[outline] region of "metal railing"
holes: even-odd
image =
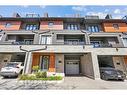
[[[112,44],[93,44],[94,49],[95,48],[104,47],[112,47]]]
[[[69,45],[84,45],[86,43],[82,41],[64,41],[64,44]]]
[[[12,44],[17,45],[32,45],[33,43],[33,41],[15,41],[17,42],[12,42]]]

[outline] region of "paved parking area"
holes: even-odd
[[[61,83],[48,83],[40,81],[36,82],[32,82],[28,83],[27,81],[25,82],[19,82],[18,79],[6,79],[0,78],[0,89],[7,90],[11,90],[22,89],[20,90],[24,89],[22,90],[36,89],[34,90],[38,89],[40,90],[41,89],[61,89],[65,90],[64,89],[68,90],[73,89],[73,90],[76,89],[80,89],[78,90],[83,89],[127,89],[127,80],[123,81],[125,82],[119,81],[109,81],[97,80],[93,80],[86,77],[65,77],[64,81]]]

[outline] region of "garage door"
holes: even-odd
[[[71,75],[75,74],[79,74],[79,61],[66,61],[66,74],[70,74]]]

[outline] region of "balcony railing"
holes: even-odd
[[[12,44],[17,45],[29,45],[33,44],[33,41],[15,41],[17,42],[12,42]]]
[[[94,49],[95,48],[102,47],[112,47],[112,44],[93,44]]]
[[[84,45],[86,43],[82,41],[64,41],[64,44],[69,45]]]

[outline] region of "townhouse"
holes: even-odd
[[[18,13],[14,13],[13,17],[0,17],[0,68],[8,62],[24,62],[24,69],[23,73],[27,74],[32,73],[32,66],[39,66],[42,71],[47,71],[49,75],[54,75],[54,74],[63,76],[72,75],[84,75],[87,77],[95,79],[100,79],[100,75],[99,68],[105,66],[109,66],[121,70],[127,74],[127,19],[113,19],[108,15],[105,19],[101,19],[97,16],[74,17],[48,17],[48,14],[46,14],[42,17],[36,14],[27,14],[26,17],[21,17]]]

